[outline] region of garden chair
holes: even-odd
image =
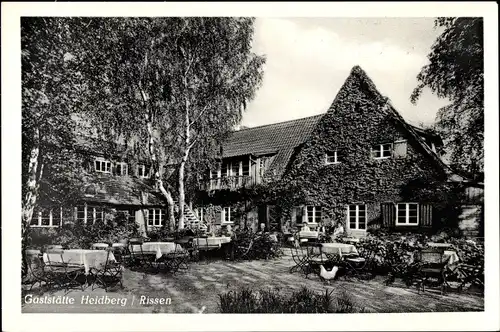
[[[92,291],[96,288],[102,287],[107,293],[108,288],[120,284],[120,287],[123,288],[122,279],[122,275],[123,269],[122,265],[114,260],[110,259],[112,252],[114,257],[116,249],[112,247],[109,247],[105,249],[107,252],[107,257],[105,262],[103,266],[99,267],[92,268],[91,273],[94,278],[92,285]]]
[[[147,258],[143,251],[143,245],[144,241],[139,238],[133,238],[129,240],[129,247],[130,255],[128,259],[128,263],[131,268],[142,268],[151,266],[151,262]],[[136,248],[139,247],[139,249]]]
[[[255,238],[251,237],[248,239],[243,241],[239,241],[235,246],[234,251],[235,249],[235,259],[240,260],[250,259],[251,257],[252,251],[253,249],[254,239]]]
[[[85,274],[85,266],[78,264],[74,264],[70,262],[65,262],[62,249],[50,249],[45,252],[45,256],[47,261],[45,264],[46,279],[49,284],[56,284],[61,288],[63,288],[67,291],[73,287],[81,288],[82,292],[84,290],[87,283],[87,277]],[[60,257],[56,260],[52,261],[50,257]]]
[[[180,269],[187,270],[188,268],[189,252],[180,246],[176,244],[174,252],[171,252],[164,255],[162,257],[158,262],[158,269],[172,273],[177,273]]]
[[[467,284],[474,285],[484,288],[484,272],[482,266],[476,266],[465,264],[461,264],[456,268],[458,269],[460,284],[458,288],[459,291],[462,291]]]
[[[303,273],[307,278],[310,273],[312,273],[312,269],[310,263],[309,248],[302,246],[299,246],[291,248],[290,247],[292,259],[294,261],[295,265],[291,267],[289,271],[290,273],[299,272]]]
[[[125,241],[127,242],[120,242],[114,243],[110,246],[115,249],[113,251],[116,260],[120,263],[122,263],[126,260],[130,258],[130,253],[128,247],[128,240]]]
[[[441,294],[445,293],[448,283],[446,278],[447,274],[447,260],[445,257],[443,248],[427,248],[420,251],[417,256],[419,263],[418,275],[416,279],[419,285],[418,289],[424,292],[426,283],[430,282],[432,279],[437,281],[432,283],[440,287]]]
[[[310,273],[315,273],[319,275],[320,269],[320,265],[329,265],[330,261],[329,263],[327,256],[322,252],[322,247],[321,243],[309,242],[307,246],[305,247],[307,251],[307,264],[308,268],[304,271],[307,279]]]
[[[349,277],[354,277],[358,279],[369,279],[373,277],[373,275],[370,270],[371,255],[373,255],[373,253],[366,252],[362,253],[367,257],[365,258],[358,254],[343,254],[339,250],[339,255],[341,259],[342,264],[345,270],[344,277],[346,279]]]
[[[42,258],[42,254],[40,250],[27,250],[23,252],[24,258],[27,264],[27,273],[26,277],[23,281],[23,283],[29,285],[29,290],[32,290],[33,286],[39,283],[41,288],[43,284],[49,285],[49,281],[48,277],[45,271],[45,265]]]

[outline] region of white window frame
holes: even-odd
[[[49,225],[43,225],[42,222],[42,216],[43,218],[42,211],[38,211],[37,216],[33,215],[32,218],[32,222],[30,226],[30,227],[41,228],[45,228],[60,227],[62,223],[62,207],[58,208],[60,209],[52,209],[48,210],[49,214]],[[53,222],[54,210],[59,210],[59,225],[54,225]],[[37,220],[37,224],[33,224],[33,220]]]
[[[105,215],[105,211],[104,207],[96,206],[89,206],[86,204],[84,204],[83,207],[84,216],[83,220],[84,224],[88,224],[89,223],[93,224],[96,222],[98,214],[101,214],[100,219],[102,219],[104,223],[106,222]],[[75,207],[75,221],[78,220],[78,209],[82,206],[79,206]]]
[[[346,224],[348,229],[351,230],[367,232],[367,224],[368,223],[367,218],[367,208],[366,204],[358,203],[354,203],[352,204],[348,204],[347,207],[347,215]],[[362,230],[359,226],[359,208],[360,206],[364,206],[365,228],[363,229]],[[355,228],[351,228],[351,222],[350,211],[351,213],[350,206],[352,205],[356,206],[355,224],[356,226]]]
[[[396,203],[396,226],[418,226],[419,224],[419,204],[415,202],[411,202],[405,203],[407,202],[402,202],[400,203]],[[409,207],[411,204],[416,205],[417,217],[417,222],[415,223],[410,223],[409,220]],[[399,205],[403,205],[401,204],[405,204],[406,213],[404,222],[399,221]]]
[[[325,153],[325,164],[328,165],[334,164],[338,164],[341,162],[339,161],[338,160],[338,151],[336,150],[334,151],[333,151]],[[329,161],[329,157],[333,157],[334,161],[333,162]]]
[[[146,210],[147,212],[147,223],[148,227],[162,227],[165,219],[163,218],[165,215],[165,211],[159,208],[155,208]]]
[[[222,215],[221,222],[223,224],[232,224],[235,222],[232,219],[231,207],[223,207],[222,212],[221,210]],[[229,213],[226,213],[226,209],[227,211]]]
[[[104,173],[108,174],[111,173],[111,161],[108,160],[103,158],[96,158],[94,161],[94,171],[100,173]],[[103,170],[103,165],[107,166],[107,170]],[[97,166],[98,162],[100,166],[100,170],[97,169]]]
[[[144,164],[138,164],[136,169],[136,173],[138,177],[146,179],[150,177],[149,176],[150,171],[149,169],[147,175],[146,172],[146,165]],[[143,174],[141,176],[139,173],[139,169],[141,169]]]
[[[127,176],[128,174],[128,164],[125,162],[118,162],[116,163],[115,164],[115,171],[120,165],[120,173],[117,175],[123,176]],[[124,171],[125,169],[125,173]]]
[[[372,158],[377,160],[384,159],[388,159],[393,157],[393,150],[394,148],[393,143],[384,143],[380,144],[376,144],[376,146],[379,148],[377,149],[372,148],[375,146],[372,146],[371,148],[371,156]],[[391,146],[390,147],[390,156],[383,156],[383,151],[384,151],[383,147],[387,145]],[[380,155],[380,157],[376,157],[374,156],[374,152],[378,152]]]
[[[307,223],[308,224],[318,224],[321,222],[323,214],[323,211],[321,206],[313,206],[307,205],[309,206],[305,206],[305,211],[304,216],[305,214],[305,220]],[[319,208],[320,210],[320,215],[319,220],[316,220],[316,209]],[[308,211],[309,208],[312,208],[312,221],[309,220],[309,216]]]

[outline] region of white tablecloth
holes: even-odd
[[[452,246],[452,244],[446,243],[435,243],[430,242],[426,244],[430,247],[439,248],[451,248]]]
[[[208,237],[206,238],[196,238],[193,240],[196,245],[200,248],[198,249],[205,249],[203,248],[213,249],[220,248],[221,245],[227,243],[231,242],[231,238],[229,237]]]
[[[177,251],[181,251],[183,250],[180,245],[177,245],[173,242],[144,242],[142,245],[142,253],[147,254],[155,254],[156,258],[160,258],[162,255],[170,253]],[[135,253],[141,253],[141,245],[135,244],[130,246],[130,250]]]
[[[300,231],[299,233],[299,237],[302,238],[306,238],[317,239],[319,235],[319,232],[317,231]]]
[[[342,255],[349,254],[358,254],[358,252],[355,246],[351,244],[339,243],[323,243],[320,245],[322,245],[321,249],[323,253],[334,254],[338,254]]]
[[[450,267],[457,265],[459,261],[459,258],[456,252],[452,250],[445,250],[444,253],[444,259],[448,259],[448,261],[447,265]]]
[[[85,269],[85,273],[88,274],[91,268],[100,268],[105,265],[106,261],[108,258],[108,251],[98,250],[75,249],[62,250],[62,255],[58,253],[43,254],[43,259],[46,264],[55,263],[66,263],[72,265],[83,265]],[[109,252],[109,262],[117,262],[112,252]]]

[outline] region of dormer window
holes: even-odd
[[[128,175],[128,164],[124,162],[119,162],[115,164],[115,173],[120,176],[124,176]]]
[[[386,159],[391,157],[392,155],[393,146],[392,143],[386,143],[384,144],[379,144],[372,146],[371,152],[372,158],[377,159]]]
[[[337,151],[330,151],[332,152],[327,152],[325,155],[325,162],[327,165],[332,164],[336,164],[340,163],[339,152]]]
[[[143,164],[141,164],[137,166],[137,176],[143,178],[148,178],[149,176],[149,167]]]
[[[94,162],[94,168],[96,172],[106,173],[110,173],[111,171],[111,162],[102,158],[96,158]]]

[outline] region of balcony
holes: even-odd
[[[236,190],[240,188],[253,186],[253,185],[257,184],[257,178],[247,175],[240,175],[238,176],[229,176],[209,179],[205,186],[204,190]]]

